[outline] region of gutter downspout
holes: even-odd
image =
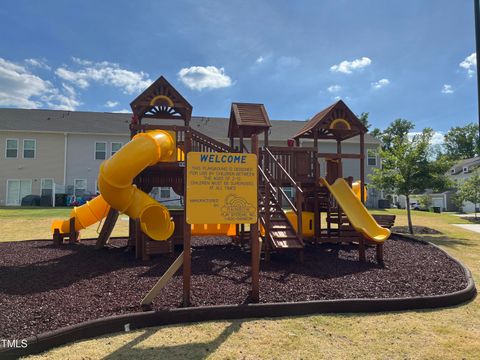
[[[63,186],[66,187],[66,180],[67,168],[66,170],[67,164],[67,157],[68,139],[68,134],[66,131],[64,134],[64,160],[63,179]]]

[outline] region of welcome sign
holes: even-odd
[[[257,158],[255,154],[231,153],[189,152],[187,156],[187,187],[186,210],[187,224],[230,224],[257,223]]]

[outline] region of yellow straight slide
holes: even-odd
[[[98,180],[98,186],[101,194],[91,201],[73,210],[71,216],[75,217],[76,231],[80,230],[100,220],[107,215],[109,206],[135,219],[140,219],[141,228],[144,233],[154,240],[167,240],[174,232],[174,223],[171,219],[168,209],[132,184],[134,178],[147,167],[154,165],[159,162],[165,162],[176,161],[177,151],[174,139],[167,131],[156,130],[149,132],[137,134],[134,138],[110,158],[101,164]],[[68,233],[70,229],[69,220],[61,221],[57,220],[52,223],[52,230],[58,229],[63,233]]]
[[[378,224],[345,180],[341,178],[337,179],[331,186],[324,178],[320,178],[320,182],[327,187],[338,203],[354,228],[359,232],[367,239],[377,243],[382,243],[390,237],[390,230],[382,227]]]

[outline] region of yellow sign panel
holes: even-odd
[[[186,210],[187,224],[210,224],[257,223],[257,158],[255,154],[198,152],[188,152],[187,157],[187,185]]]

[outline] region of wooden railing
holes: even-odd
[[[266,220],[270,219],[269,212],[269,204],[270,196],[275,196],[275,200],[282,208],[284,203],[283,200],[286,200],[286,205],[296,214],[297,220],[297,236],[301,243],[303,240],[302,214],[303,210],[304,194],[301,188],[272,152],[268,148],[264,148],[259,155],[259,163],[263,165],[260,169],[260,183],[265,186],[265,197],[264,202],[266,206]],[[290,198],[285,192],[283,188],[285,182],[296,191],[296,200],[294,204]],[[266,231],[269,231],[269,224],[267,223]]]
[[[205,135],[193,129],[190,129],[192,137],[192,147],[191,151],[208,152],[234,152],[232,148],[229,146],[216,140]]]
[[[315,166],[318,166],[318,161],[316,155],[316,150],[313,148],[289,147],[268,147],[269,150],[285,170],[295,181],[300,183],[309,182],[315,182]],[[284,172],[278,171],[276,169],[272,169],[272,175],[282,181],[289,181]]]
[[[141,131],[160,130],[165,130],[170,132],[174,136],[178,151],[177,152],[177,161],[184,161],[185,141],[187,131],[190,132],[191,138],[191,146],[190,151],[209,152],[234,152],[232,148],[227,145],[207,136],[200,132],[189,127],[173,125],[167,125],[133,124],[129,126],[133,130]]]

